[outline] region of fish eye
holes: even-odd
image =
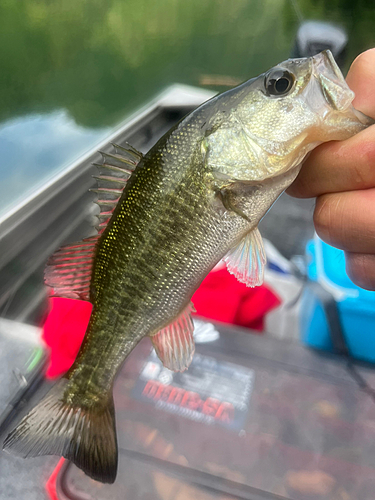
[[[290,91],[293,86],[295,79],[293,74],[288,71],[281,68],[279,68],[272,71],[266,75],[264,84],[268,95],[279,96],[284,96]]]

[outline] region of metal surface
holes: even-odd
[[[43,268],[48,256],[63,243],[78,240],[92,233],[94,206],[91,202],[95,197],[87,191],[94,183],[92,176],[96,172],[92,164],[101,161],[99,150],[111,151],[111,142],[122,144],[127,141],[142,152],[146,151],[172,126],[186,114],[213,95],[210,91],[179,85],[173,85],[119,126],[114,132],[87,154],[75,162],[11,211],[4,215],[0,220],[0,315],[20,321],[38,322],[37,310],[45,297],[43,283]]]
[[[35,327],[7,320],[1,318],[0,323],[0,412],[1,418],[7,417],[6,422],[2,420],[0,440],[1,444],[6,432],[6,425],[12,425],[10,418],[15,416],[21,408],[25,412],[28,397],[32,394],[26,395],[25,389],[35,389],[35,386],[26,386],[31,382],[37,382],[34,378],[35,371],[30,380],[30,374],[26,372],[26,367],[36,348],[40,347],[40,330]],[[32,461],[25,461],[20,458],[13,457],[0,451],[0,500],[41,500],[45,499],[44,484],[51,473],[57,461],[56,457],[42,457]],[[20,404],[17,413],[13,411],[17,399]],[[26,399],[19,401],[21,393]],[[43,387],[40,394],[47,389]]]

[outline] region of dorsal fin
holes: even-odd
[[[100,152],[103,159],[103,164],[94,164],[99,170],[99,175],[93,177],[98,181],[97,188],[90,190],[98,194],[98,198],[95,203],[100,207],[100,214],[98,215],[99,223],[96,227],[100,235],[104,231],[119,200],[126,183],[135,169],[142,157],[142,154],[129,145],[125,148],[116,144],[112,144],[115,150],[114,154]]]
[[[93,177],[99,182],[97,188],[90,190],[98,194],[98,198],[95,202],[100,208],[96,227],[98,234],[79,242],[63,246],[52,255],[48,261],[45,271],[45,283],[52,288],[54,296],[86,300],[90,300],[90,284],[95,253],[98,240],[108,224],[127,182],[143,155],[129,145],[125,148],[114,143],[115,154],[101,153],[103,158],[103,164],[95,164],[99,170],[99,175]]]

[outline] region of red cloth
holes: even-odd
[[[250,328],[262,331],[264,326],[264,317],[266,313],[280,304],[278,297],[265,285],[250,289],[240,282],[224,268],[217,267],[205,279],[194,295],[192,300],[199,315],[209,319]],[[92,311],[92,304],[87,301],[55,297],[50,297],[51,308],[44,325],[43,338],[50,350],[50,360],[47,372],[47,378],[53,378],[62,375],[71,367],[77,355],[86,331]]]
[[[77,355],[85,334],[88,325],[92,310],[92,304],[87,301],[55,297],[50,297],[51,308],[44,325],[42,338],[50,349],[50,356],[49,365],[47,371],[47,378],[52,378],[60,376],[69,370]]]
[[[227,271],[226,267],[221,267],[217,266],[203,281],[201,285],[193,296],[192,301],[199,316],[218,321],[250,328],[260,331],[264,330],[264,318],[267,312],[278,306],[281,302],[279,298],[265,285],[253,288],[246,287],[246,285],[237,281],[237,279]]]

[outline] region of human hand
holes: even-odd
[[[354,283],[363,288],[375,291],[375,124],[345,141],[324,143],[313,151],[303,166],[299,176],[287,191],[290,195],[300,198],[317,197],[314,215],[314,223],[317,234],[329,244],[345,251],[347,273]],[[375,119],[375,49],[371,49],[358,56],[351,66],[346,80],[349,86],[356,94],[353,104],[355,108]]]

